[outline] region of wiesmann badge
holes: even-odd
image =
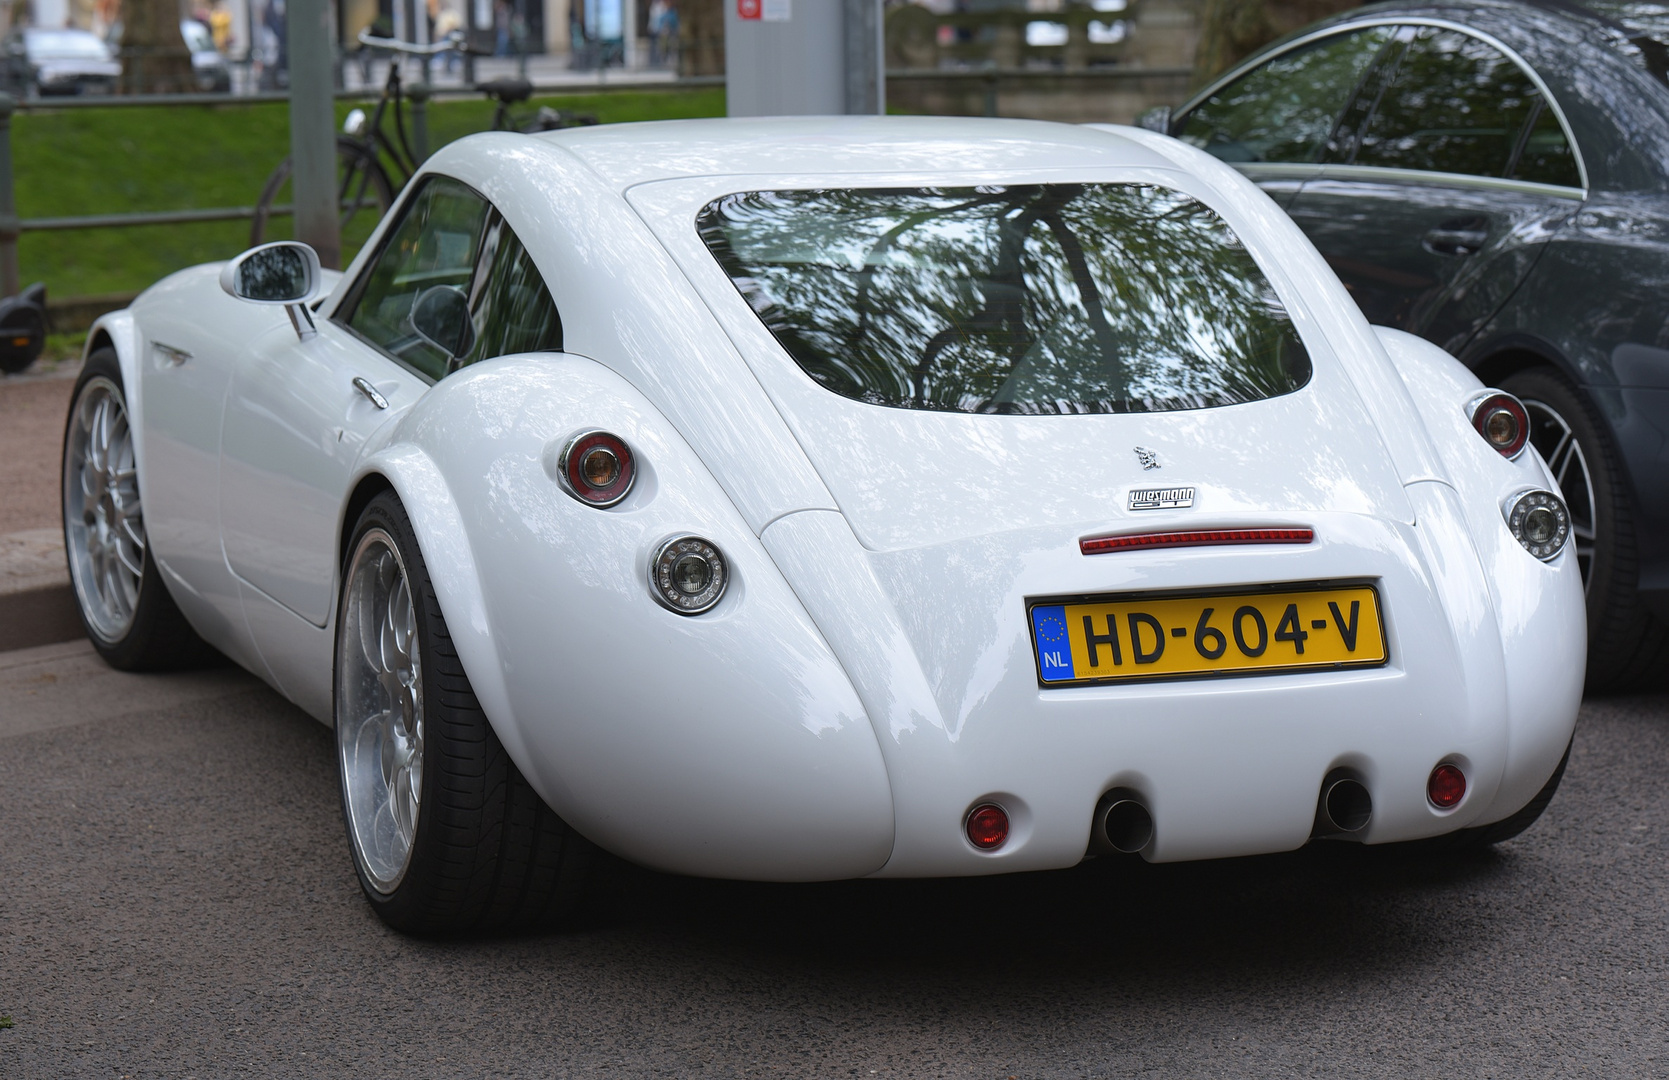
[[[1191,486],[1183,487],[1145,488],[1132,489],[1129,493],[1128,506],[1129,511],[1146,510],[1180,509],[1192,507],[1195,495],[1195,488]]]

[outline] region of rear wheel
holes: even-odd
[[[570,913],[579,902],[593,856],[593,848],[547,807],[510,760],[480,707],[454,648],[406,512],[393,492],[384,492],[369,503],[356,526],[344,579],[337,630],[335,717],[344,818],[359,878],[367,900],[387,925],[410,934],[442,934],[528,925]]]
[[[62,463],[62,508],[66,553],[79,615],[96,650],[110,665],[123,670],[154,670],[176,668],[211,661],[217,655],[191,628],[167,591],[148,544],[132,433],[121,371],[113,348],[100,348],[90,355],[76,383],[66,424]]]
[[[1591,691],[1626,691],[1664,682],[1669,664],[1669,627],[1646,608],[1639,597],[1636,549],[1626,484],[1620,465],[1591,407],[1562,375],[1550,368],[1536,368],[1507,377],[1500,386],[1522,399],[1531,420],[1531,441],[1548,465],[1570,509],[1574,548],[1587,596],[1588,633],[1587,688]]]

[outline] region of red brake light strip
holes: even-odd
[[[1099,554],[1138,549],[1251,544],[1307,544],[1313,541],[1314,530],[1306,528],[1279,528],[1275,529],[1244,529],[1181,531],[1080,538],[1080,550],[1085,555]]]

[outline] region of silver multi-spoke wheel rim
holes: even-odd
[[[109,644],[120,640],[130,629],[139,597],[147,548],[132,436],[121,388],[105,376],[95,376],[85,383],[71,413],[65,446],[63,502],[67,553],[78,602],[94,635]]]
[[[349,828],[357,857],[373,887],[385,894],[396,889],[408,868],[422,796],[424,725],[416,613],[405,568],[391,535],[373,527],[362,536],[350,561],[338,639],[336,727]]]
[[[1559,412],[1545,402],[1527,398],[1523,402],[1531,422],[1531,442],[1547,464],[1566,502],[1571,519],[1571,537],[1585,591],[1589,587],[1597,530],[1597,507],[1589,460],[1571,427]]]

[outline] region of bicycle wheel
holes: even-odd
[[[350,137],[337,136],[337,150],[342,256],[344,265],[364,242],[393,202],[395,190],[375,153]],[[250,246],[254,247],[270,240],[283,239],[272,226],[273,209],[293,204],[291,192],[292,159],[286,156],[269,177],[258,199],[251,227]]]

